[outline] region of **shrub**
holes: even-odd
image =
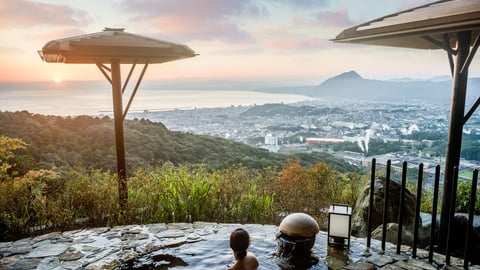
[[[0,186],[0,241],[10,240],[45,232],[86,227],[112,226],[121,224],[208,221],[214,222],[278,224],[282,213],[307,212],[321,221],[328,205],[335,202],[353,204],[358,194],[362,177],[358,175],[342,175],[323,163],[318,163],[309,168],[303,168],[298,161],[289,160],[280,173],[273,168],[259,169],[234,165],[222,169],[212,170],[203,165],[174,165],[167,163],[151,169],[138,169],[128,178],[128,204],[125,213],[119,214],[117,179],[114,174],[96,169],[66,169],[53,168],[49,170],[28,171],[25,175],[17,176],[8,172],[13,166],[15,155],[13,151],[24,146],[20,141],[0,139],[0,161],[2,166]]]

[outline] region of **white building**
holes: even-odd
[[[265,137],[265,145],[272,145],[277,146],[278,144],[278,137],[274,136],[271,134],[267,134]]]

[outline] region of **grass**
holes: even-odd
[[[73,169],[65,171],[54,169],[50,170],[32,171],[22,176],[0,182],[0,242],[52,231],[89,227],[111,226],[127,224],[209,221],[223,223],[246,223],[277,224],[280,220],[279,214],[286,212],[305,212],[317,218],[320,224],[324,223],[319,209],[333,202],[354,204],[356,187],[350,184],[359,182],[330,169],[327,165],[320,163],[311,168],[302,168],[299,162],[291,161],[279,172],[270,168],[256,169],[234,166],[224,169],[212,171],[201,165],[188,165],[174,166],[169,163],[151,170],[139,169],[128,178],[128,206],[125,215],[119,215],[117,183],[115,175],[97,170],[89,170]]]

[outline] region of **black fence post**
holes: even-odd
[[[418,241],[418,231],[420,216],[420,212],[421,200],[422,192],[423,172],[423,167],[424,167],[423,163],[419,163],[419,169],[417,183],[417,196],[416,200],[415,219],[414,229],[413,250],[412,255],[414,259],[416,257]]]
[[[448,217],[447,237],[446,242],[446,264],[450,266],[451,258],[451,250],[450,246],[452,241],[451,237],[454,225],[454,220],[456,205],[456,195],[458,180],[458,166],[455,166],[453,172],[453,180],[451,194],[451,198],[450,213]]]
[[[468,223],[466,233],[465,243],[464,260],[464,269],[468,269],[469,258],[470,248],[471,242],[469,241],[471,237],[471,234],[473,230],[473,223],[475,207],[476,199],[476,190],[478,178],[478,170],[474,170],[473,173],[471,189],[469,211]]]
[[[406,184],[407,178],[406,180],[407,170],[407,163],[405,160],[403,163],[402,174],[401,195],[400,200],[400,204],[398,220],[398,227],[397,246],[396,254],[400,254],[401,248],[402,239],[403,219],[404,206],[405,194]]]
[[[437,165],[435,169],[435,175],[433,197],[432,217],[431,224],[430,238],[429,249],[429,263],[431,264],[433,261],[433,253],[435,242],[436,244],[435,237],[435,233],[437,217],[438,197],[439,184],[440,176],[440,165]]]
[[[369,209],[368,216],[367,238],[367,247],[369,250],[371,243],[371,237],[372,223],[373,211],[374,191],[375,174],[376,170],[376,160],[374,157],[372,160],[371,178],[370,185]]]
[[[391,160],[387,160],[386,173],[386,180],[384,188],[384,205],[383,214],[382,235],[382,250],[385,251],[387,221],[388,202],[389,188],[390,184],[391,164]]]

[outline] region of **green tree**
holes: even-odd
[[[17,150],[26,148],[27,144],[23,141],[21,139],[11,138],[4,136],[0,136],[0,182],[10,179],[18,174],[16,170],[15,157],[15,151]]]
[[[469,182],[462,181],[458,181],[457,188],[456,206],[456,210],[457,212],[468,213],[469,211],[470,205],[471,189],[471,185],[473,185]],[[477,193],[475,205],[475,214],[479,214],[480,212],[480,198],[478,195],[478,191]]]

